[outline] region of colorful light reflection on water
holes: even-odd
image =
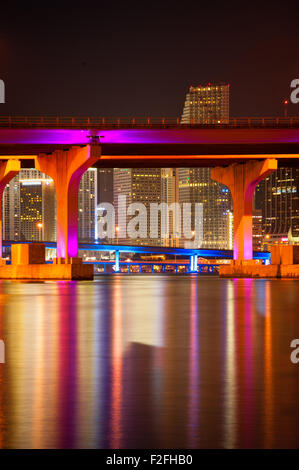
[[[297,447],[299,442],[296,434],[299,418],[299,366],[290,363],[290,341],[299,336],[299,282],[291,280],[226,280],[193,276],[113,276],[107,276],[91,282],[0,283],[0,338],[4,339],[6,347],[6,364],[0,364],[0,448],[137,448],[256,447]]]

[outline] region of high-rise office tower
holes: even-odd
[[[226,249],[233,250],[233,214],[231,210],[227,211],[227,244]]]
[[[209,169],[205,168],[178,168],[178,174],[179,196],[180,204],[191,202],[191,221],[192,229],[195,229],[194,211],[195,203],[203,203],[203,239],[200,245],[204,248],[209,248],[228,249],[230,244],[231,230],[230,231],[231,219],[231,195],[228,188],[210,179]],[[184,246],[186,241],[182,236],[180,245]]]
[[[56,237],[56,212],[55,189],[53,180],[46,175],[34,169],[22,169],[16,177],[12,179],[6,187],[4,192],[3,205],[3,237],[8,240],[47,241],[55,241]]]
[[[78,233],[79,241],[86,242],[91,242],[98,238],[97,235],[97,220],[96,222],[97,214],[97,168],[91,168],[86,171],[82,177],[79,188],[78,205],[79,216],[78,225]]]
[[[48,241],[56,241],[56,192],[53,180],[48,176],[34,169],[22,169],[9,183],[5,188],[3,200],[3,237],[7,240]],[[93,241],[96,235],[95,232],[96,207],[97,201],[96,193],[97,185],[97,169],[89,169],[83,176],[80,184],[78,202],[79,209],[78,216],[78,225],[79,239],[83,241]]]
[[[97,237],[103,241],[101,242],[106,242],[113,243],[113,239],[109,237],[106,231],[101,233],[98,229],[104,216],[106,215],[105,206],[107,203],[112,205],[114,204],[113,183],[113,176],[114,172],[113,168],[99,168],[97,171],[97,184],[98,188],[97,195],[97,214],[96,218],[97,230]]]
[[[114,199],[113,192],[113,168],[99,168],[97,172],[98,197],[98,204],[107,202],[113,204]]]
[[[179,199],[181,203],[188,202],[192,202],[192,225],[195,226],[194,217],[194,202],[203,203],[203,236],[202,247],[223,249],[229,248],[231,244],[232,202],[230,191],[223,185],[210,179],[210,168],[178,168],[179,192]],[[186,97],[183,113],[181,119],[181,124],[205,124],[226,123],[229,119],[229,85],[213,85],[209,84],[205,86],[190,87],[189,92]],[[180,244],[184,246],[185,242],[183,237]]]
[[[3,240],[21,240],[20,227],[20,192],[19,175],[18,175],[10,181],[6,186],[4,192],[2,202],[3,224],[2,228],[3,230]]]
[[[262,210],[260,209],[255,209],[253,210],[252,221],[252,246],[254,251],[261,251],[262,249],[263,236],[262,229]]]
[[[153,168],[134,168],[130,169],[114,169],[114,200],[116,229],[121,229],[116,232],[116,243],[128,243],[134,245],[146,245],[161,246],[161,218],[159,217],[150,226],[150,203],[156,203],[160,204],[161,200],[161,169]],[[147,232],[144,237],[138,237],[133,239],[126,234],[122,233],[124,219],[126,219],[126,227],[136,213],[132,215],[127,215],[128,206],[132,203],[140,203],[144,204],[147,214]],[[119,204],[119,196],[126,196],[126,204],[123,208]],[[150,229],[158,235],[154,238],[150,236]]]
[[[161,202],[167,204],[170,209],[174,207],[173,205],[179,202],[179,194],[177,173],[176,169],[170,168],[161,168]],[[164,222],[164,227],[167,227],[168,223],[168,236],[161,239],[162,246],[179,247],[179,239],[178,232],[179,228],[178,225],[180,222],[179,217],[174,209],[168,212],[162,212],[163,222],[161,218],[161,226]]]
[[[191,86],[187,94],[182,116],[181,121],[182,124],[208,124],[227,123],[229,119],[229,84],[223,84],[215,85],[207,84],[209,85],[195,87]]]
[[[293,237],[298,239],[299,235],[299,169],[295,168],[280,168],[261,182],[256,189],[255,194],[255,200],[256,208],[262,211],[262,230],[264,237],[266,236],[272,242],[278,242],[282,239],[291,238]]]

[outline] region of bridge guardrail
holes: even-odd
[[[82,129],[97,128],[101,129],[130,128],[203,128],[211,127],[212,128],[263,127],[299,127],[299,117],[294,116],[290,117],[237,117],[221,121],[213,121],[202,124],[197,124],[191,120],[191,123],[185,124],[180,124],[180,118],[174,117],[114,117],[62,116],[52,116],[0,116],[0,128],[67,128]]]

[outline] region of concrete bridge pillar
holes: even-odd
[[[190,272],[193,273],[197,273],[198,267],[198,255],[196,254],[190,256]]]
[[[120,272],[119,256],[119,251],[117,251],[119,250],[115,251],[115,269],[114,269],[116,273]]]
[[[73,258],[78,257],[78,191],[81,178],[87,169],[93,165],[100,157],[101,153],[100,145],[92,144],[81,147],[75,145],[68,150],[58,150],[51,154],[41,154],[36,159],[36,169],[45,173],[53,179],[56,187],[57,209],[57,259],[63,259],[68,263]]]
[[[2,231],[2,199],[5,187],[13,177],[17,175],[21,168],[21,162],[18,160],[10,160],[6,161],[0,161],[0,259],[2,259]]]
[[[227,167],[218,167],[211,170],[211,178],[216,181],[225,185],[230,189],[233,201],[234,229],[234,236],[233,259],[240,261],[252,259],[252,200],[255,188],[258,183],[277,169],[277,160],[271,158],[261,161],[251,160],[243,164],[237,163],[231,165]]]

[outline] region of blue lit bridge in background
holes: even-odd
[[[104,274],[109,272],[109,266],[112,272],[140,273],[144,272],[149,273],[159,272],[163,273],[168,272],[181,273],[214,273],[219,265],[216,260],[229,260],[233,259],[233,251],[229,250],[190,248],[143,246],[139,246],[112,244],[105,244],[97,243],[79,243],[79,250],[86,252],[106,252],[115,254],[115,260],[84,260],[84,262],[95,265],[95,271]],[[120,260],[120,254],[127,254],[133,254],[163,255],[174,256],[178,256],[182,259],[167,259],[162,261],[150,260]],[[270,264],[270,252],[253,252],[253,259],[260,260],[265,264]],[[3,240],[3,247],[10,247],[12,244],[31,243],[27,241],[7,241]],[[46,249],[56,249],[56,242],[41,242],[45,244]],[[215,260],[215,263],[205,263],[204,260]]]

